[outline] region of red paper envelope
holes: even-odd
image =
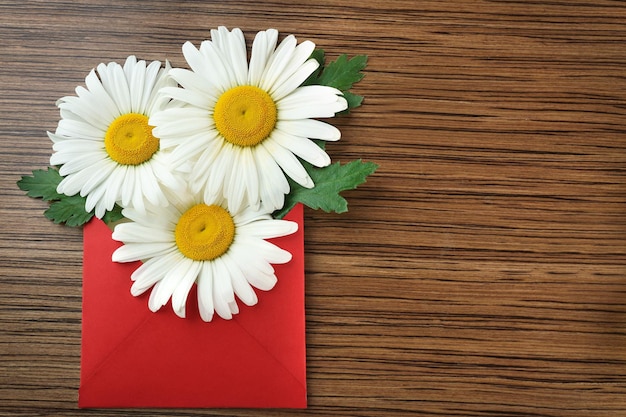
[[[83,408],[106,407],[169,407],[306,408],[306,359],[305,344],[303,220],[302,205],[297,205],[286,218],[298,222],[300,230],[296,234],[272,240],[279,246],[291,252],[294,258],[286,265],[274,265],[278,279],[276,286],[269,292],[257,291],[259,303],[250,308],[239,302],[240,312],[228,321],[216,316],[211,323],[202,322],[198,312],[195,288],[188,298],[187,318],[181,319],[174,314],[169,303],[156,313],[152,313],[147,306],[148,293],[136,298],[130,294],[130,274],[139,265],[112,263],[111,256],[120,243],[112,240],[110,229],[101,221],[94,219],[84,227],[83,304],[81,378],[78,405]]]

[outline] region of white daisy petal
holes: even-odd
[[[157,180],[150,166],[145,164],[134,167],[137,181],[140,185],[140,192],[144,199],[154,205],[159,205],[163,203],[164,197],[162,199],[162,192],[158,185]]]
[[[192,136],[189,136],[184,145],[175,147],[175,148],[169,156],[169,162],[174,166],[180,166],[206,152],[210,153],[212,148],[216,145],[212,140],[207,140],[207,136],[203,134],[196,134]]]
[[[272,134],[272,139],[274,140],[283,147],[287,149],[300,158],[318,167],[323,167],[330,164],[331,160],[327,153],[317,145],[309,139],[297,136],[286,134],[277,129]]]
[[[146,62],[142,60],[138,62],[135,56],[129,56],[126,61],[123,68],[124,69],[125,77],[129,80],[130,98],[130,111],[138,113],[141,113],[144,107],[144,88],[146,76]],[[160,67],[160,63],[155,62],[153,63]]]
[[[195,72],[184,69],[174,68],[169,73],[172,78],[184,89],[191,90],[200,95],[205,96],[215,102],[219,98],[213,95],[214,91],[211,90],[205,80]]]
[[[250,284],[251,285],[256,288],[263,291],[268,291],[272,289],[276,285],[277,281],[275,274],[264,274],[254,270],[253,274],[247,276],[247,279]]]
[[[209,195],[218,195],[223,188],[229,183],[230,171],[229,167],[233,167],[234,159],[236,154],[231,144],[225,144],[219,149],[220,151],[219,158],[214,158],[211,166],[209,169],[211,173],[208,179],[206,188]],[[192,175],[192,181],[201,181],[201,178],[196,178]]]
[[[178,100],[196,107],[205,108],[209,106],[213,101],[210,96],[199,93],[195,91],[190,90],[176,87],[165,87],[161,89],[161,93],[164,94],[173,99]],[[204,114],[205,119],[207,114]]]
[[[277,141],[272,138],[269,138],[261,144],[273,157],[285,173],[300,185],[306,188],[311,188],[315,185],[312,180],[304,168],[295,156],[289,151],[280,145]]]
[[[173,243],[174,239],[174,234],[170,231],[133,223],[123,223],[116,225],[112,235],[113,240],[122,241],[128,243],[139,243],[144,242],[148,239],[154,242],[166,243],[165,242]]]
[[[281,220],[262,220],[249,223],[238,227],[239,231],[244,234],[262,239],[270,239],[295,233],[299,227],[296,222]]]
[[[277,80],[289,64],[289,59],[295,50],[297,41],[293,35],[289,35],[280,43],[269,59],[262,77],[260,87],[267,91],[272,91]]]
[[[70,153],[57,153],[52,155],[51,162],[52,165],[62,165],[59,170],[60,175],[64,176],[85,170],[88,170],[95,165],[100,163],[106,160],[106,157],[99,152],[95,152],[91,153],[80,154]]]
[[[214,314],[213,293],[213,278],[212,269],[209,263],[203,263],[200,272],[197,283],[197,294],[199,311],[203,321],[207,322],[211,322]]]
[[[230,36],[231,56],[231,63],[235,74],[236,82],[240,85],[246,84],[248,76],[248,72],[247,51],[244,36],[242,32],[239,28],[235,28]]]
[[[91,94],[87,94],[83,97],[65,97],[59,101],[58,106],[61,111],[61,116],[64,118],[71,118],[75,120],[87,121],[97,129],[106,132],[110,123],[117,116],[113,115],[105,114],[106,106],[99,110],[93,106],[90,102],[93,98]]]
[[[250,236],[239,236],[238,243],[247,247],[250,253],[254,253],[259,256],[260,256],[268,262],[274,264],[281,264],[289,262],[292,257],[291,253],[282,249],[275,245],[262,239],[257,238]]]
[[[117,201],[120,194],[121,186],[124,180],[124,177],[127,175],[128,167],[124,166],[113,170],[107,179],[106,186],[106,190],[103,199],[108,210],[112,209],[114,205]]]
[[[119,109],[115,100],[110,94],[105,85],[101,73],[101,79],[99,79],[95,72],[92,70],[85,79],[85,84],[88,90],[88,91],[81,88],[76,89],[80,98],[82,92],[86,99],[89,95],[93,99],[89,102],[89,106],[97,104],[97,108],[92,109],[108,119],[115,117],[120,114]],[[80,104],[84,104],[85,100]]]
[[[254,256],[252,256],[244,262],[240,262],[236,265],[239,267],[249,283],[254,287],[263,291],[268,291],[272,289],[278,281],[274,273],[273,269],[269,270],[265,267],[269,266],[266,261]]]
[[[282,207],[284,203],[284,195],[289,192],[290,187],[282,171],[276,162],[266,150],[263,146],[258,146],[257,151],[254,155],[257,169],[257,173],[259,177],[259,193],[261,202],[271,210],[278,209]]]
[[[268,61],[276,45],[278,36],[278,32],[273,29],[268,29],[270,30],[260,32],[256,35],[253,43],[249,69],[249,74],[248,81],[251,85],[260,86],[261,78],[266,67]]]
[[[108,202],[103,198],[105,194],[106,190],[106,183],[101,183],[90,192],[87,196],[85,204],[85,211],[88,212],[92,211],[95,207],[95,216],[98,218],[102,218],[106,209]]]
[[[272,218],[269,211],[262,210],[261,208],[254,210],[256,209],[250,209],[243,210],[234,215],[233,218],[236,227],[240,227],[255,221],[271,220]]]
[[[250,247],[246,246],[245,242],[234,242],[232,248],[232,253],[242,254],[246,254],[245,263],[241,258],[237,264],[249,281],[254,280],[253,276],[259,275],[265,277],[264,279],[269,276],[274,274],[275,271],[273,266],[262,257],[255,253],[245,252],[250,250]],[[255,288],[264,289],[256,285],[255,285]],[[235,255],[230,255],[234,258]]]
[[[120,247],[113,253],[112,258],[114,262],[131,262],[162,255],[168,251],[171,247],[171,243],[163,242],[146,242],[142,243],[130,243]]]
[[[132,201],[133,196],[135,193],[136,182],[135,179],[136,175],[125,175],[121,190],[121,202],[123,207],[129,207]]]
[[[319,63],[316,60],[312,59],[306,62],[296,71],[289,77],[284,79],[280,79],[275,83],[275,87],[271,93],[272,97],[275,101],[279,101],[288,94],[292,92],[296,89],[319,67]]]
[[[57,128],[57,134],[68,137],[79,137],[84,140],[92,140],[101,142],[106,132],[98,129],[92,125],[83,121],[67,119],[63,119],[59,121]]]
[[[196,280],[201,267],[201,263],[188,260],[188,268],[185,273],[180,279],[180,281],[172,293],[172,307],[176,315],[184,319],[186,315],[186,304],[189,292]]]
[[[128,56],[123,66],[123,68],[126,78],[130,80],[133,79],[133,72],[137,67],[138,62],[136,56],[132,55]],[[144,62],[144,69],[145,67],[145,60]]]
[[[110,209],[106,204],[107,203],[103,200],[98,200],[100,201],[97,201],[95,209],[94,214],[97,218],[102,219],[107,210],[111,210]]]
[[[93,192],[94,189],[104,183],[111,174],[117,167],[117,164],[109,159],[103,159],[84,171],[84,174],[88,174],[88,179],[84,182],[80,191],[81,196],[85,196]],[[74,173],[75,176],[82,176],[83,173]]]
[[[159,207],[158,216],[153,214],[148,217],[148,214],[140,212],[137,210],[130,208],[124,208],[122,212],[123,216],[127,219],[134,222],[148,227],[152,227],[156,229],[162,229],[168,231],[173,234],[177,222],[181,214],[172,203],[168,207]],[[146,240],[149,240],[149,236],[146,236]]]
[[[185,136],[200,131],[207,131],[211,126],[210,119],[206,116],[206,111],[198,108],[181,108],[179,109],[172,109],[169,111],[164,111],[156,114],[149,119],[149,123],[154,126],[153,130],[153,134],[158,137],[169,136],[167,135]],[[180,90],[184,92],[189,90]]]
[[[347,108],[347,103],[345,99],[339,96],[340,92],[334,88],[323,86],[312,85],[297,88],[294,92],[277,103],[277,105],[281,120],[288,120],[327,117],[332,117],[337,113]]]
[[[137,211],[141,212],[145,212],[145,204],[143,192],[144,184],[140,183],[141,179],[136,175],[135,181],[135,185],[134,192],[131,199],[132,205]]]
[[[229,53],[228,37],[230,33],[227,28],[223,26],[220,26],[216,29],[210,29],[211,40],[210,42],[218,51],[219,49],[220,53],[227,54]],[[230,56],[223,57],[228,60],[228,63],[230,63]]]
[[[163,284],[163,280],[159,280],[153,287],[149,297],[148,304],[149,309],[153,312],[155,312],[159,310],[163,305],[164,304],[159,304],[159,300],[157,299],[158,295],[160,292],[160,288]]]
[[[161,151],[154,154],[151,161],[150,167],[155,177],[157,178],[159,185],[162,185],[164,190],[170,189],[175,192],[184,187],[184,180],[175,170],[175,168],[172,163],[172,156],[170,152]]]
[[[305,41],[296,46],[288,60],[288,64],[282,72],[276,81],[276,84],[282,84],[293,77],[296,74],[302,71],[309,71],[308,74],[301,74],[304,78],[301,80],[303,81],[314,71],[318,68],[319,64],[315,59],[311,58],[311,54],[315,51],[315,44],[310,41]]]
[[[82,187],[85,182],[85,178],[79,175],[68,175],[60,182],[56,189],[57,193],[72,196],[80,192]]]
[[[194,73],[198,74],[202,79],[204,85],[209,85],[214,84],[211,80],[211,69],[207,66],[207,61],[201,51],[194,46],[191,42],[185,42],[182,47],[182,51],[185,58]]]
[[[255,305],[258,301],[258,299],[253,289],[247,281],[236,260],[232,259],[228,253],[223,255],[225,261],[224,263],[229,272],[233,289],[238,298],[245,304],[249,306]]]
[[[205,82],[207,82],[216,89],[218,95],[234,85],[234,80],[229,72],[228,65],[225,58],[215,44],[209,41],[205,41],[201,43],[200,52],[205,61],[210,67],[211,72],[205,78]]]
[[[211,264],[214,278],[213,300],[215,311],[221,318],[228,320],[232,319],[232,312],[229,304],[234,302],[234,293],[231,282],[229,272],[222,263],[222,262],[214,260]]]
[[[212,42],[220,52],[227,62],[231,81],[240,85],[245,84],[247,79],[247,54],[244,36],[241,30],[236,28],[229,32],[225,27],[221,26],[216,30],[211,31]]]
[[[168,252],[164,253],[162,257],[151,258],[144,262],[135,270],[131,276],[131,280],[134,281],[131,287],[131,294],[134,296],[138,296],[142,294],[163,278],[165,276],[166,272],[173,268],[180,259],[180,254],[175,251],[175,247]]]
[[[48,131],[46,132],[50,140],[51,140],[53,144],[66,140],[67,138],[51,132]]]
[[[240,154],[239,164],[242,168],[241,175],[245,184],[245,190],[247,194],[248,201],[252,208],[256,210],[258,209],[260,201],[259,180],[257,169],[253,154],[251,148],[244,148]]]
[[[122,67],[116,63],[111,64],[109,69],[112,74],[113,88],[115,92],[113,96],[117,104],[121,114],[124,114],[132,112],[132,107],[130,93],[130,89]]]
[[[235,301],[228,303],[228,306],[230,309],[232,315],[235,315],[239,313],[239,309],[238,305],[236,301]]]
[[[335,141],[340,139],[341,135],[339,129],[327,123],[312,119],[298,119],[296,120],[281,120],[277,122],[277,129],[296,136],[306,137],[312,139],[319,139],[327,141]]]
[[[276,189],[279,192],[285,194],[289,192],[290,188],[288,183],[281,171],[277,163],[270,153],[262,146],[258,146],[254,155],[259,176],[263,170],[265,170],[264,174],[267,174],[267,181],[262,181],[270,184],[272,188]]]
[[[248,168],[245,165],[241,160],[245,158],[244,152],[233,152],[234,163],[243,168],[243,172],[238,173],[238,175],[231,175],[227,187],[228,192],[227,192],[229,208],[229,212],[238,212],[243,203],[246,192],[246,187],[248,180],[246,176]]]
[[[167,97],[159,93],[161,88],[169,86],[175,86],[176,82],[168,75],[171,67],[168,61],[162,69],[159,61],[153,61],[146,67],[146,74],[142,104],[138,112],[149,116],[162,109],[173,104]]]
[[[158,308],[151,310],[155,311],[169,301],[175,291],[179,286],[193,263],[193,261],[187,258],[181,258],[165,275],[159,283],[159,288],[154,288],[151,295],[154,295],[153,305]]]

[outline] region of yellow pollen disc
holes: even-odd
[[[185,212],[180,218],[175,229],[175,238],[176,244],[181,253],[188,258],[198,261],[208,261],[219,257],[225,253],[233,242],[235,233],[235,226],[232,218],[228,211],[217,205],[197,204]]]
[[[159,148],[159,139],[154,137],[152,134],[153,127],[148,125],[148,117],[144,115],[135,113],[129,113],[117,117],[111,124],[107,130],[105,136],[105,150],[112,159],[122,165],[138,165],[149,160],[152,156]]]
[[[257,87],[245,85],[232,88],[221,95],[216,103],[213,116],[217,130],[230,143],[243,147],[257,145],[267,138],[274,129],[277,121],[277,111],[275,103],[268,93]]]

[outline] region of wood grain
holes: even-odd
[[[250,40],[256,31],[271,27],[315,42],[332,58],[342,53],[370,55],[366,78],[355,89],[366,97],[364,105],[348,117],[336,119],[344,138],[327,148],[335,161],[362,158],[380,163],[380,168],[362,188],[345,193],[351,210],[341,216],[306,210],[307,331],[309,406],[308,410],[132,410],[134,416],[257,415],[385,416],[390,415],[459,416],[626,416],[626,25],[625,1],[374,1],[222,1],[0,1],[0,184],[0,251],[0,416],[124,416],[130,410],[77,410],[79,380],[82,232],[51,224],[41,216],[46,204],[26,197],[14,185],[20,176],[48,165],[51,146],[44,132],[55,129],[59,114],[54,102],[82,83],[87,72],[100,62],[123,61],[129,54],[185,65],[179,46],[186,40],[199,44],[215,26],[241,27]]]

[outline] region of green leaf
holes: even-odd
[[[343,54],[334,61],[328,64],[323,70],[317,80],[318,84],[336,88],[344,92],[352,88],[353,84],[361,80],[365,75],[361,72],[367,64],[367,55],[358,55],[348,60],[347,55]]]
[[[365,182],[367,176],[372,174],[379,166],[372,162],[364,162],[359,159],[342,165],[338,162],[323,168],[316,168],[303,161],[303,165],[315,183],[314,187],[310,189],[305,188],[290,180],[291,191],[285,198],[284,207],[273,213],[274,218],[283,218],[299,201],[313,209],[321,209],[327,212],[343,213],[347,211],[347,201],[340,195],[341,191],[352,189]]]
[[[62,194],[57,193],[56,188],[63,178],[60,174],[58,170],[51,167],[46,170],[41,169],[32,171],[32,176],[23,176],[17,183],[18,187],[23,191],[26,191],[28,196],[35,198],[41,198],[47,201],[56,200],[63,198]]]
[[[61,194],[56,191],[58,185],[63,179],[58,170],[52,167],[46,169],[34,170],[32,176],[24,176],[16,183],[22,191],[26,191],[28,196],[35,198],[39,198],[51,202],[50,206],[43,214],[55,223],[64,223],[68,226],[74,227],[82,225],[88,221],[94,216],[94,212],[86,212],[85,208],[86,198],[79,195],[69,196]],[[114,209],[104,214],[103,219],[108,225],[122,219],[121,208],[115,204]]]
[[[319,67],[307,78],[302,85],[308,85],[317,84],[317,80],[319,76],[323,70],[325,65],[325,53],[323,49],[315,49],[309,58],[313,58],[319,63]]]
[[[106,211],[102,219],[106,224],[111,224],[119,221],[125,218],[122,214],[122,209],[117,203],[111,211]]]
[[[81,226],[89,221],[94,216],[93,212],[85,212],[85,198],[77,194],[73,196],[63,196],[63,198],[57,201],[51,203],[50,207],[44,212],[44,215],[55,223],[64,223],[68,226],[73,227]]]
[[[351,109],[353,109],[360,106],[361,105],[363,100],[363,96],[357,95],[347,91],[344,92],[344,97],[346,100],[348,104],[348,108],[339,114],[345,113],[349,113]]]
[[[366,55],[357,55],[350,59],[345,54],[340,56],[334,61],[325,66],[325,52],[321,49],[317,49],[311,54],[311,58],[315,59],[320,63],[320,67],[306,79],[303,85],[321,85],[333,87],[341,90],[348,103],[348,108],[340,113],[349,113],[350,109],[358,107],[362,104],[363,97],[352,93],[349,91],[355,83],[359,82],[365,75],[361,72],[365,67],[368,59]]]

